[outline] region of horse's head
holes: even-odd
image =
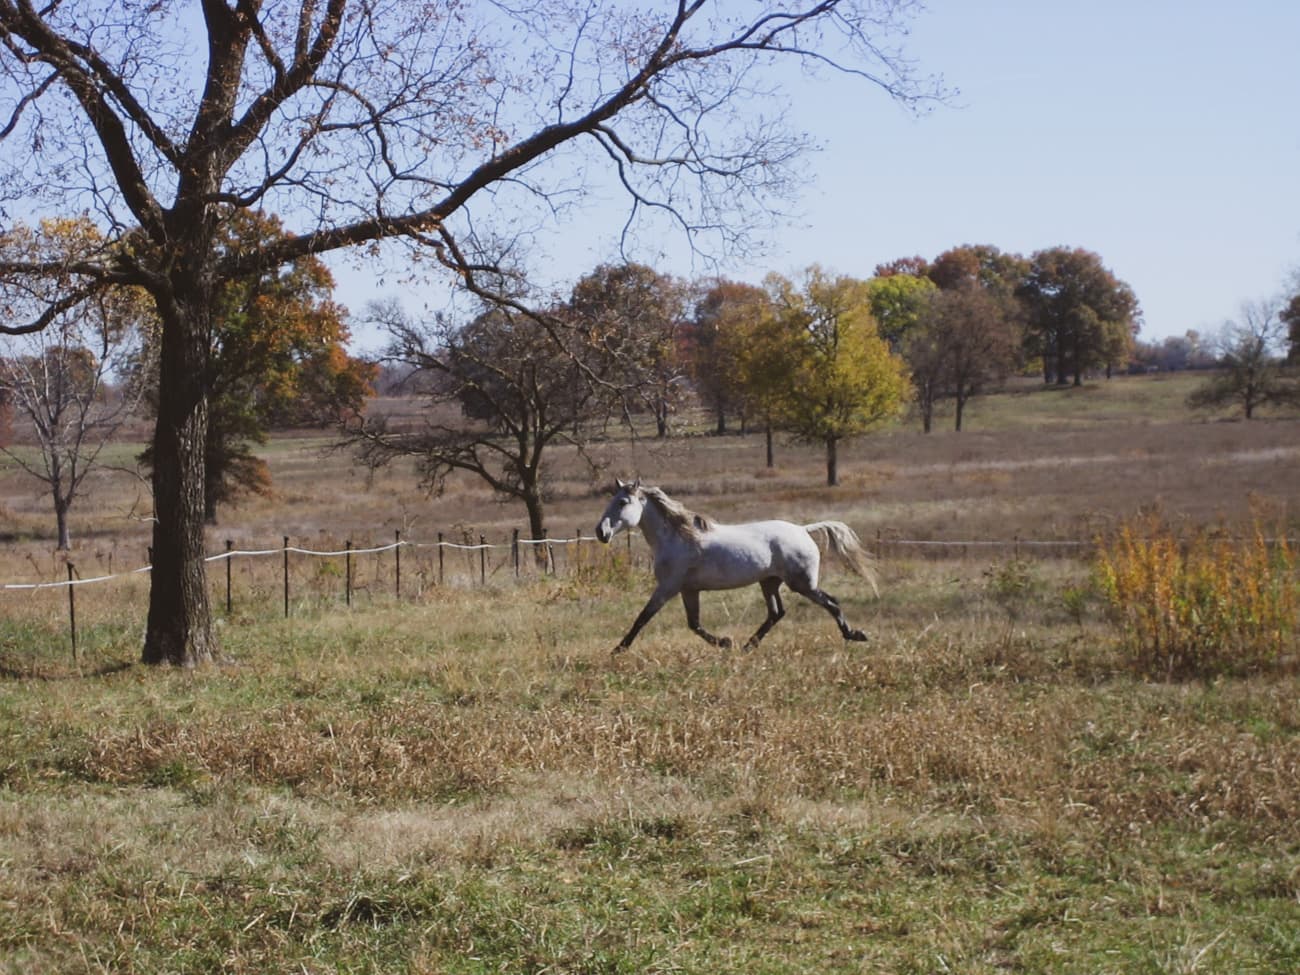
[[[644,508],[645,500],[639,479],[633,482],[616,481],[615,493],[595,529],[597,538],[607,544],[619,531],[636,527],[640,522]]]

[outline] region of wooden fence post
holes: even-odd
[[[440,531],[437,536],[438,540],[437,549],[438,547],[438,581],[440,588],[444,583],[444,560],[443,533]]]
[[[481,585],[486,585],[486,543],[484,534],[480,533],[479,538],[480,574]]]
[[[520,529],[514,528],[512,535],[512,554],[515,579],[520,578]]]
[[[226,543],[226,608],[227,616],[232,615],[232,571],[231,564],[233,560],[231,554],[233,547],[233,541],[227,538]]]
[[[77,639],[75,604],[75,593],[74,576],[75,568],[73,562],[68,562],[67,566],[71,645],[74,663],[79,667],[79,653]]]

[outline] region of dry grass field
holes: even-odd
[[[1154,683],[1132,673],[1090,585],[1083,550],[1030,543],[1086,541],[1140,510],[1158,507],[1173,524],[1243,526],[1255,519],[1295,536],[1300,485],[1300,418],[1280,416],[1247,423],[1184,416],[1185,377],[1142,378],[1066,390],[1021,389],[974,404],[965,433],[884,430],[841,453],[842,486],[826,489],[817,450],[781,445],[776,470],[764,468],[762,438],[693,436],[603,443],[599,477],[561,456],[552,475],[551,535],[590,532],[612,474],[637,474],[717,517],[844,518],[881,551],[881,596],[841,571],[824,580],[872,641],[845,645],[824,612],[800,601],[756,653],[716,651],[686,631],[678,605],[668,606],[623,657],[608,655],[650,590],[642,546],[557,550],[558,574],[514,576],[507,548],[492,549],[483,586],[475,553],[454,552],[439,587],[433,548],[404,549],[402,597],[393,596],[393,553],[356,557],[354,603],[344,606],[341,559],[294,558],[291,616],[284,618],[278,556],[234,562],[234,612],[225,614],[222,564],[211,580],[228,663],[195,673],[157,672],[137,665],[147,579],[139,575],[78,588],[79,660],[69,653],[66,589],[0,592],[0,972],[645,972],[1286,973],[1300,968],[1300,648],[1263,675]],[[466,480],[431,500],[403,469],[368,477],[317,439],[284,437],[267,448],[277,494],[224,513],[209,548],[321,548],[437,538],[504,541],[523,518]],[[134,568],[145,559],[147,510],[131,477],[110,473],[73,515],[74,561],[82,577]],[[41,501],[8,470],[0,475],[1,582],[65,578]],[[757,590],[704,595],[703,620],[715,631],[743,637],[762,619]]]

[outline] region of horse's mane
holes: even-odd
[[[654,505],[669,526],[684,538],[695,540],[703,533],[713,529],[715,525],[712,519],[692,511],[677,501],[669,497],[660,487],[643,487],[642,491],[647,501]]]

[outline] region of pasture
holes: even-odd
[[[1159,507],[1172,522],[1241,528],[1255,519],[1295,537],[1300,475],[1300,419],[1280,416],[1246,424],[1184,416],[1185,377],[1141,377],[1069,391],[1029,388],[974,403],[966,433],[889,430],[841,449],[841,487],[826,489],[817,449],[781,445],[775,470],[764,468],[761,436],[617,440],[598,446],[607,470],[595,479],[572,457],[558,457],[552,480],[551,535],[590,534],[614,475],[640,474],[698,511],[722,518],[843,519],[881,552],[879,599],[865,581],[829,565],[824,582],[870,642],[846,644],[823,610],[791,595],[786,618],[753,653],[711,647],[687,630],[679,603],[667,605],[624,655],[609,655],[653,587],[640,549],[563,550],[558,575],[514,574],[496,550],[486,586],[469,569],[439,587],[427,559],[411,557],[401,599],[392,596],[385,556],[358,562],[359,595],[343,606],[336,560],[303,561],[290,618],[279,610],[275,561],[239,563],[234,614],[215,599],[228,663],[194,673],[158,672],[137,665],[146,581],[138,576],[78,591],[83,650],[74,664],[67,645],[64,591],[0,595],[0,972],[966,972],[1290,972],[1300,969],[1300,685],[1295,654],[1263,676],[1155,684],[1134,677],[1090,588],[1088,562],[1028,541],[1084,541],[1144,508]],[[504,539],[523,519],[466,480],[430,500],[401,468],[369,477],[314,439],[283,437],[267,448],[278,493],[224,513],[208,549],[275,547],[284,535],[317,548],[434,536]],[[74,559],[84,576],[138,566],[148,541],[132,479],[110,474],[73,517]],[[60,577],[40,503],[8,470],[0,478],[7,582]],[[755,589],[703,594],[702,620],[713,632],[743,638],[764,618],[761,595]],[[910,542],[993,542],[1001,546],[925,547]]]

